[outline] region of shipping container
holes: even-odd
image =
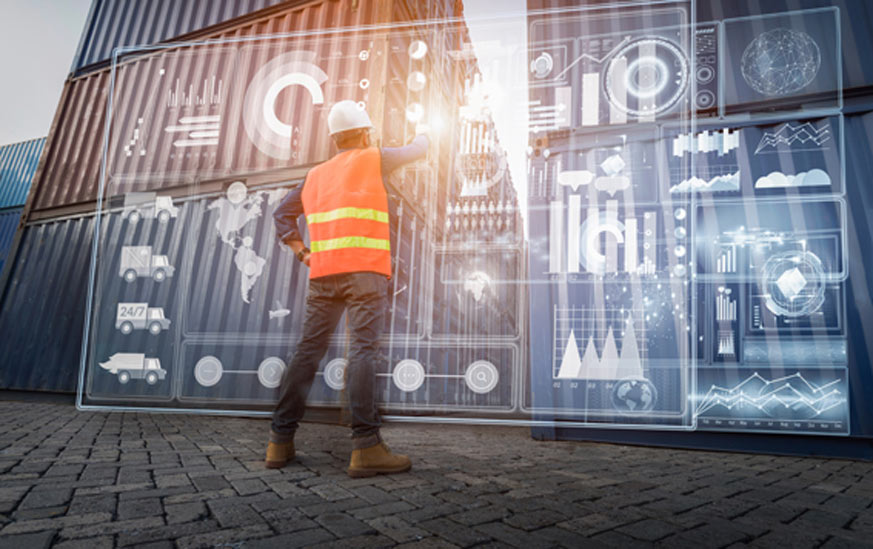
[[[0,273],[3,269],[3,265],[5,261],[14,237],[18,229],[22,211],[21,208],[9,208],[5,209],[0,209]]]
[[[81,347],[88,279],[88,259],[93,242],[94,216],[31,225],[24,228],[14,263],[10,260],[10,274],[7,285],[0,299],[0,368],[0,388],[16,389],[71,392],[75,390]]]
[[[193,33],[283,3],[289,4],[300,3],[283,0],[187,0],[181,3],[168,0],[131,1],[119,0],[93,0],[71,69],[72,76],[79,76],[105,67],[111,60],[113,50],[118,47],[155,44]]]
[[[47,138],[39,138],[17,143],[11,144],[0,147],[0,209],[21,206],[25,204],[39,161],[45,142]]]
[[[47,148],[45,165],[38,175],[31,206],[31,220],[91,210],[98,193],[110,72],[109,68],[67,81]],[[218,31],[189,35],[188,40],[238,40],[246,37],[295,33],[334,28],[357,28],[427,15],[444,16],[448,8],[443,4],[411,8],[404,2],[359,2],[355,0],[332,0],[295,5],[264,17],[240,23]],[[171,185],[187,175],[186,184],[194,178],[200,180],[293,165],[308,165],[325,159],[326,135],[320,125],[302,130],[315,132],[314,145],[309,145],[310,136],[300,142],[305,149],[293,162],[263,154],[249,144],[240,120],[230,120],[230,127],[222,131],[238,131],[240,150],[229,146],[214,158],[192,158],[190,154],[178,155],[162,173],[150,173],[153,186]],[[198,90],[202,79],[225,77],[222,108],[243,108],[232,101],[243,101],[246,90],[230,87],[234,78],[245,81],[234,69],[237,62],[240,69],[253,71],[282,41],[274,41],[259,48],[247,47],[244,42],[213,48],[209,61],[186,56],[183,49],[168,50],[162,54],[173,70]],[[118,71],[119,85],[126,78],[138,79],[122,89],[135,90],[137,95],[123,98],[130,112],[116,112],[117,131],[135,131],[140,118],[146,123],[152,119],[134,111],[147,102],[146,93],[167,93],[149,71],[161,59],[161,54],[120,64]],[[363,88],[358,85],[362,79],[380,81],[389,78],[384,74],[369,74],[369,70],[378,71],[381,61],[355,65],[352,59],[330,62],[330,80],[343,82],[347,94],[367,102],[371,115],[382,120],[388,86]],[[351,42],[367,38],[346,33],[319,41],[307,40],[321,57],[331,48],[352,51]],[[110,158],[110,170],[146,172],[138,155],[114,165]],[[149,159],[156,166],[170,159],[171,150],[163,149]],[[396,140],[385,145],[397,144],[405,136],[392,127],[384,132]],[[388,122],[404,119],[401,109],[384,113]],[[155,114],[159,121],[173,109],[163,108]],[[342,72],[354,65],[359,76]],[[326,112],[321,112],[319,120],[323,123]],[[111,155],[128,152],[111,150]]]

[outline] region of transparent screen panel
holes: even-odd
[[[845,179],[838,12],[817,10],[713,22],[695,22],[692,2],[619,4],[558,11],[265,36],[251,36],[123,52],[112,67],[103,167],[79,397],[81,406],[267,414],[302,334],[309,272],[277,238],[273,214],[312,167],[334,155],[326,115],[335,102],[350,98],[371,115],[379,147],[401,147],[414,139],[417,123],[429,123],[432,138],[427,157],[387,174],[393,275],[388,284],[380,362],[373,369],[376,403],[395,419],[532,422],[587,427],[714,429],[848,434],[847,279]],[[338,407],[347,403],[348,327],[343,316],[331,336],[308,393],[311,406]],[[775,42],[800,69],[786,74],[768,48]]]

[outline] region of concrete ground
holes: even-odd
[[[78,412],[68,403],[4,401],[0,403],[0,548],[56,547],[98,549],[106,547],[384,547],[624,547],[659,545],[670,547],[766,546],[771,547],[832,547],[873,545],[873,464],[849,461],[671,450],[584,443],[533,441],[525,428],[394,424],[383,429],[389,445],[412,456],[415,465],[411,473],[354,480],[344,474],[350,452],[346,428],[306,423],[298,434],[298,461],[281,470],[266,470],[262,463],[268,421],[194,416]]]

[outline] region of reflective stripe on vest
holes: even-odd
[[[309,214],[306,218],[309,225],[337,220],[350,218],[371,220],[386,223],[389,221],[388,213],[373,209],[349,207],[343,207],[327,212]]]
[[[378,239],[354,236],[342,237],[329,240],[316,241],[312,241],[310,246],[313,253],[344,248],[367,248],[385,250],[390,250],[390,242],[386,239]]]
[[[303,206],[310,237],[310,279],[334,274],[356,272],[376,272],[391,277],[390,233],[387,197],[381,175],[381,151],[376,148],[346,150],[312,169],[307,176],[302,193]]]

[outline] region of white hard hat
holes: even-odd
[[[342,100],[332,106],[328,115],[328,124],[330,136],[349,130],[363,128],[372,128],[373,126],[367,112],[355,102],[351,100]]]

